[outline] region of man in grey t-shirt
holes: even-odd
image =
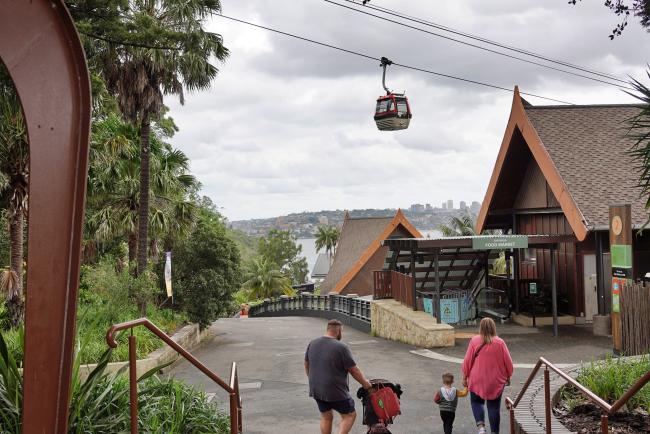
[[[372,386],[357,366],[347,345],[341,342],[342,332],[342,323],[337,320],[330,320],[327,325],[327,330],[325,335],[311,341],[306,350],[304,364],[306,373],[309,379],[309,393],[316,401],[321,415],[320,422],[321,434],[332,434],[333,410],[338,412],[342,418],[339,434],[346,434],[350,432],[356,418],[355,405],[349,391],[348,380],[348,373],[367,390],[371,390]]]

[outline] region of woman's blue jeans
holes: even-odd
[[[477,424],[485,424],[485,417],[484,406],[487,406],[488,417],[491,431],[493,433],[499,433],[500,423],[500,417],[501,393],[495,400],[485,400],[473,392],[470,392],[470,398],[472,411]]]

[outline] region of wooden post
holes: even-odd
[[[414,311],[417,311],[417,295],[416,268],[415,264],[416,260],[415,255],[416,257],[416,250],[411,250],[410,270],[412,275],[412,286],[410,290],[412,291],[412,299],[413,305],[412,307]]]
[[[516,314],[519,314],[520,306],[519,301],[520,283],[519,285],[520,265],[520,249],[514,249],[513,254],[514,254],[513,265],[513,276],[515,291],[514,310]],[[516,214],[513,214],[513,222],[512,233],[517,235],[517,218]]]
[[[622,333],[620,315],[620,293],[626,285],[633,284],[632,243],[631,205],[618,205],[614,206],[610,206],[610,246],[612,269],[612,302],[611,319],[613,343],[614,352],[619,353],[623,350],[622,343]]]
[[[438,248],[434,254],[435,275],[436,295],[436,303],[435,307],[436,315],[436,320],[439,325],[441,322],[441,311],[440,307],[441,297],[440,278],[439,267],[439,254],[440,250]]]
[[[557,337],[559,332],[558,327],[557,297],[557,253],[556,254],[557,245],[553,245],[550,250],[551,260],[551,266],[552,298],[552,304],[553,326],[553,336]]]

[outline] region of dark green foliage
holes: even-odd
[[[180,242],[172,252],[172,277],[175,290],[175,298],[188,314],[190,321],[198,322],[202,329],[218,318],[230,314],[235,310],[233,295],[241,286],[241,258],[236,244],[227,235],[223,220],[213,206],[204,202],[199,212],[199,218],[193,231],[185,241]]]
[[[288,231],[272,229],[266,237],[259,240],[258,253],[269,261],[275,264],[282,272],[295,286],[306,282],[308,271],[308,267],[306,259],[301,255],[302,251],[302,247],[297,242],[297,237]]]
[[[646,208],[650,213],[650,88],[638,81],[633,79],[631,85],[636,89],[637,93],[631,94],[643,103],[642,109],[638,115],[629,120],[630,130],[629,135],[635,142],[630,152],[635,160],[635,168],[639,174],[639,186],[641,189],[641,195],[646,199]],[[649,79],[650,77],[650,69],[647,73]]]
[[[191,434],[205,432],[224,434],[229,432],[229,420],[215,405],[208,403],[206,394],[172,378],[159,378],[154,375],[158,368],[145,374],[138,379],[139,399],[139,425],[141,432],[149,432],[175,434]],[[84,381],[80,376],[78,358],[74,365],[68,430],[69,434],[124,433],[129,432],[129,383],[124,369],[115,374],[107,374],[106,369],[112,357],[112,349],[103,351],[97,365]],[[3,434],[19,434],[21,426],[22,388],[22,375],[12,354],[8,349],[4,337],[0,333],[0,429]]]

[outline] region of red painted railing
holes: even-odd
[[[239,391],[239,383],[236,362],[232,363],[229,384],[224,381],[181,346],[146,318],[135,320],[113,325],[107,332],[106,341],[111,348],[116,348],[118,344],[115,338],[116,333],[121,330],[132,329],[137,326],[144,326],[207,376],[230,395],[230,434],[239,434],[243,432],[242,417],[242,403]],[[130,401],[131,434],[138,434],[137,378],[136,337],[132,334],[128,337],[129,345]]]
[[[381,299],[392,298],[404,305],[413,309],[414,304],[413,295],[413,277],[408,275],[394,271],[381,270],[374,272],[374,286],[373,299]]]

